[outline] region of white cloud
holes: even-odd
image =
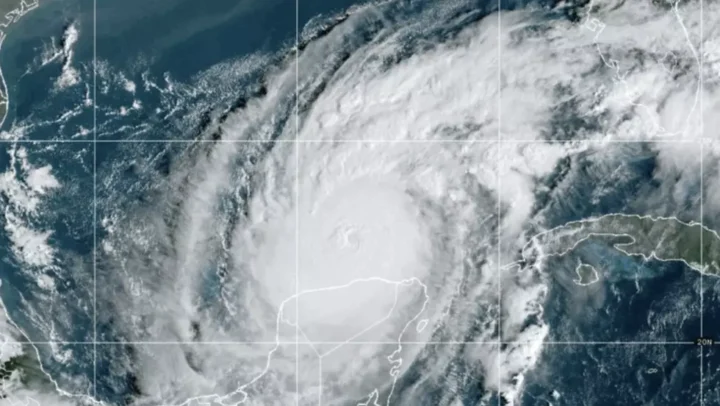
[[[298,130],[292,118],[281,131],[274,132],[295,89],[295,62],[269,76],[266,96],[230,116],[222,128],[225,138],[265,140],[277,134],[282,141],[265,157],[254,144],[223,143],[199,154],[178,157],[157,208],[122,216],[107,225],[110,263],[121,287],[113,294],[129,335],[172,340],[191,340],[190,321],[198,322],[205,340],[246,338],[272,341],[276,336],[276,310],[297,289],[338,285],[359,275],[422,279],[431,299],[423,317],[430,319],[430,332],[443,327],[454,339],[495,339],[491,308],[502,293],[504,316],[501,328],[505,337],[529,342],[523,346],[509,346],[504,353],[475,353],[488,375],[487,388],[502,390],[507,398],[518,398],[525,372],[536,364],[549,328],[542,323],[521,328],[531,316],[542,315],[547,282],[518,270],[498,275],[497,268],[514,259],[532,216],[537,179],[549,174],[561,158],[588,150],[590,143],[539,143],[544,137],[569,136],[593,141],[592,147],[602,151],[606,139],[698,138],[692,119],[697,116],[697,67],[685,30],[696,27],[698,13],[688,4],[675,13],[657,11],[648,2],[632,2],[616,8],[604,3],[592,17],[608,24],[600,31],[522,11],[504,13],[499,37],[497,16],[490,16],[446,43],[435,45],[396,64],[383,67],[381,60],[402,50],[401,36],[424,26],[390,27],[367,45],[353,45],[348,59],[329,78],[327,65],[346,50],[355,31],[365,26],[375,11],[359,11],[330,34],[308,45],[299,58],[301,94],[307,95],[319,81],[325,86],[303,116]],[[142,383],[153,396],[161,392],[175,399],[231,388],[230,379],[209,367],[191,368],[182,350],[160,353],[161,364],[176,366],[166,374],[156,374],[159,365],[150,359],[140,365]],[[660,143],[658,180],[669,182],[679,201],[695,178],[685,161],[692,156],[692,147]],[[360,302],[357,307],[314,301],[326,316],[346,312],[342,327],[356,327],[392,304],[390,299],[369,291],[346,295]],[[208,274],[218,258],[229,258],[220,303],[212,311],[228,311],[230,321],[213,319],[200,305]],[[346,236],[345,244],[359,249],[330,263],[316,261],[310,269],[297,268],[296,255],[322,255],[337,248],[336,223],[345,225],[344,231],[359,230],[359,236]],[[26,189],[7,181],[6,191],[29,207],[34,194],[58,187],[48,178],[50,169],[35,170]],[[234,218],[222,209],[223,198],[240,199],[238,184],[253,181],[248,217]],[[234,356],[210,349],[202,355],[209,365],[222,365]],[[668,53],[688,66],[688,73],[673,81]],[[388,352],[379,345],[366,353],[343,353],[347,362]],[[42,247],[43,234],[18,233],[27,246]],[[654,56],[640,63],[634,49],[652,50]],[[269,348],[248,348],[254,358],[264,360]],[[237,169],[251,157],[263,157],[253,168]],[[39,249],[32,257],[50,261],[53,253]],[[499,197],[504,215],[500,226],[495,225]],[[504,375],[491,375],[499,359]],[[518,143],[496,145],[498,136]],[[255,369],[242,376],[249,381],[259,373]],[[504,244],[497,253],[498,227]],[[370,184],[359,196],[354,186]],[[297,136],[302,141],[296,150],[290,142]],[[292,379],[293,369],[279,371]],[[401,310],[412,311],[410,299]],[[503,50],[498,71],[498,46]],[[312,208],[324,208],[315,218]],[[272,362],[284,362],[279,354]],[[381,214],[383,205],[393,206]]]

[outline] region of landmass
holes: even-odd
[[[0,51],[5,38],[8,27],[17,22],[23,16],[30,11],[36,8],[39,4],[39,0],[0,0],[0,16],[5,16],[4,19],[0,19]],[[2,71],[0,69],[0,77],[2,84],[0,88],[0,128],[4,123],[7,116],[9,103],[8,90]]]
[[[13,385],[11,381],[16,380],[23,384],[23,386],[31,386],[39,384],[50,386],[50,382],[42,371],[39,360],[36,355],[35,350],[28,347],[21,353],[13,356],[0,364],[0,398],[5,398],[12,395],[8,391],[8,387]]]
[[[673,217],[658,217],[622,214],[611,214],[603,216],[570,222],[534,236],[522,249],[523,261],[546,256],[561,256],[571,251],[580,243],[591,238],[609,239],[612,246],[627,255],[666,261],[681,261],[693,269],[705,274],[720,276],[720,237],[718,233],[696,222],[687,223]]]
[[[576,273],[578,277],[574,282],[581,286],[587,286],[599,281],[599,277],[598,273],[594,267],[588,264],[581,264],[576,267]]]

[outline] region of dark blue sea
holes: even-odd
[[[128,0],[121,2],[83,0],[47,0],[9,29],[0,54],[0,65],[9,89],[10,107],[4,125],[0,170],[6,172],[22,166],[16,157],[25,153],[35,167],[50,165],[63,190],[44,199],[37,212],[14,214],[33,229],[53,231],[48,241],[58,250],[54,265],[31,273],[15,260],[9,230],[0,231],[0,295],[11,319],[23,332],[23,340],[37,342],[41,365],[60,385],[74,392],[91,394],[111,405],[130,405],[139,390],[133,364],[140,355],[129,345],[116,344],[129,339],[116,328],[122,310],[110,304],[114,288],[100,252],[93,249],[103,238],[108,223],[121,222],[116,213],[141,211],[146,203],[157,199],[178,156],[204,153],[203,146],[190,141],[212,138],[212,124],[224,119],[229,111],[263,95],[263,82],[271,66],[280,66],[293,56],[297,23],[305,41],[320,23],[340,16],[355,2],[301,0],[296,14],[296,2],[287,0],[247,1]],[[702,378],[707,406],[720,404],[717,348],[696,346],[703,314],[703,337],[720,335],[718,283],[678,262],[647,261],[622,255],[605,240],[591,240],[579,246],[573,253],[551,262],[551,285],[543,317],[551,329],[545,346],[536,368],[527,373],[522,405],[700,405],[697,395]],[[613,163],[588,153],[560,163],[553,176],[538,180],[548,187],[537,191],[535,213],[542,213],[545,223],[536,226],[550,228],[574,220],[611,213],[674,215],[685,221],[700,221],[697,202],[692,199],[667,205],[642,199],[653,191],[657,157],[650,148],[640,145],[618,147]],[[420,366],[399,381],[396,397],[411,399],[424,390],[419,405],[437,405],[445,391],[456,391],[468,406],[498,401],[497,394],[483,393],[484,376],[465,379],[465,386],[451,389],[436,381],[423,383]],[[598,268],[603,280],[589,289],[580,289],[572,281],[578,260]],[[446,372],[449,376],[471,370],[460,352]],[[54,294],[36,291],[38,273],[55,280]],[[53,358],[51,345],[42,342],[69,342],[57,345],[72,352],[69,362]],[[493,9],[491,4],[470,5],[469,22]],[[437,353],[430,347],[414,362],[433,363]],[[208,302],[220,280],[207,280]],[[600,191],[601,199],[591,201],[583,197]],[[438,40],[444,33],[434,32],[428,40]],[[508,9],[522,7],[514,3],[503,5]],[[70,32],[77,32],[76,42],[72,43]],[[63,74],[72,84],[62,85]],[[613,342],[639,342],[635,346]],[[13,203],[5,196],[3,206]]]

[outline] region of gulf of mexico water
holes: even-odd
[[[61,188],[38,208],[38,213],[16,212],[23,224],[39,232],[51,230],[50,245],[63,248],[52,266],[30,271],[9,259],[2,265],[6,280],[1,292],[11,315],[33,341],[71,341],[83,343],[122,340],[113,327],[112,315],[105,314],[95,323],[96,288],[106,311],[102,296],[112,294],[113,286],[94,286],[96,267],[91,258],[96,234],[102,240],[105,222],[113,223],[112,213],[140,210],[144,199],[152,198],[153,188],[169,170],[174,158],[191,144],[169,142],[202,138],[208,123],[249,96],[262,91],[262,77],[267,66],[290,55],[298,25],[302,29],[317,14],[331,15],[351,2],[289,1],[248,2],[218,1],[203,3],[184,1],[141,2],[47,1],[11,29],[0,56],[11,98],[10,113],[4,125],[5,137],[26,140],[57,140],[63,142],[6,144],[4,148],[13,156],[27,155],[27,161],[38,167],[49,165]],[[681,265],[649,264],[623,257],[606,246],[587,245],[582,253],[591,264],[593,259],[604,258],[619,272],[591,298],[606,300],[589,323],[576,323],[566,312],[579,301],[559,283],[553,287],[545,315],[553,331],[552,340],[605,340],[667,337],[685,340],[696,327],[696,307],[682,315],[663,305],[673,302],[672,291],[690,291],[699,278]],[[638,189],[653,187],[654,157],[640,148],[631,154],[624,176],[606,183],[592,177],[594,173],[606,174],[603,160],[588,164],[583,156],[576,160],[577,175],[565,193],[543,207],[549,227],[572,220],[610,212],[645,212],[647,208]],[[133,377],[114,374],[118,364],[135,362],[132,347],[101,345],[98,349],[98,396],[121,405],[133,391]],[[71,351],[73,362],[69,364],[53,355],[59,352],[47,346],[39,346],[46,368],[63,380],[62,370],[69,367],[71,376],[92,376],[93,360],[86,344],[59,345],[61,351]],[[570,380],[560,385],[540,372],[530,378],[527,404],[543,404],[547,387],[555,385],[565,394],[578,384]],[[585,362],[597,358],[590,348],[586,352],[551,349],[546,360],[549,371],[563,371],[567,357]],[[660,332],[638,329],[644,319],[658,316],[658,303],[672,323],[661,324]],[[37,293],[37,282],[43,274],[57,281],[54,293]],[[61,309],[70,316],[51,326],[41,323],[43,314]],[[616,366],[624,356],[640,356],[640,352],[620,349],[604,357]],[[684,206],[668,209],[688,220],[696,219]],[[86,382],[67,379],[62,387],[81,389]],[[8,232],[2,235],[5,258],[11,258]],[[3,170],[22,166],[3,155]],[[654,355],[673,359],[685,356],[671,350]],[[597,204],[581,197],[598,193],[602,196]],[[635,275],[641,275],[642,294],[636,294]],[[655,294],[656,284],[667,290],[664,297]],[[652,375],[638,385],[654,385]],[[697,295],[685,295],[686,300],[697,304]],[[575,262],[558,266],[572,272]],[[664,275],[665,280],[654,280],[653,272]],[[619,372],[612,382],[627,378]],[[136,162],[151,163],[151,171]]]
[[[129,1],[124,2],[76,0],[67,1],[47,0],[11,28],[2,48],[1,64],[9,89],[11,108],[3,129],[11,129],[13,124],[33,126],[26,139],[92,139],[93,118],[91,102],[97,92],[97,110],[98,139],[128,139],[135,135],[134,126],[163,115],[165,106],[199,111],[208,106],[222,107],[216,95],[222,91],[221,98],[230,100],[238,96],[231,90],[241,88],[257,77],[249,74],[247,65],[235,77],[239,83],[198,82],[198,76],[214,66],[231,71],[231,64],[250,55],[267,56],[294,46],[297,29],[301,30],[311,19],[318,20],[350,7],[354,3],[347,0],[330,2],[277,0],[267,1],[215,1],[210,3],[175,0],[157,2]],[[69,46],[69,54],[62,54],[63,37],[72,25],[78,32],[77,42]],[[142,103],[143,114],[126,114],[120,119],[114,115],[124,107],[131,108],[133,102]],[[68,58],[68,67],[76,71],[71,85],[58,83]],[[175,130],[171,133],[141,134],[156,139],[178,139],[189,136]],[[192,103],[194,98],[202,98],[204,92],[212,92],[214,99],[202,105]],[[87,107],[70,117],[64,116],[75,107]],[[54,52],[60,52],[54,63],[47,61]],[[134,83],[135,91],[127,91]],[[179,106],[183,101],[191,106]]]
[[[94,284],[97,268],[92,256],[96,237],[103,238],[100,223],[110,211],[125,203],[130,208],[156,180],[131,170],[134,158],[159,155],[157,166],[163,168],[184,145],[165,142],[191,140],[211,112],[225,110],[258,84],[269,59],[284,57],[296,41],[296,30],[318,15],[330,15],[353,4],[349,1],[303,1],[301,5],[289,0],[255,1],[222,0],[209,2],[174,0],[151,2],[140,0],[121,1],[47,0],[11,27],[0,51],[0,62],[10,98],[9,114],[2,127],[4,139],[20,141],[3,143],[0,163],[4,172],[14,172],[13,178],[19,182],[25,176],[17,157],[22,154],[33,167],[50,166],[53,178],[61,185],[32,212],[19,206],[2,217],[14,216],[28,229],[38,233],[51,232],[47,242],[56,248],[53,261],[30,268],[13,260],[11,233],[7,230],[0,231],[3,281],[0,291],[10,317],[23,331],[27,340],[54,344],[36,344],[44,367],[66,390],[84,393],[97,362],[97,397],[121,405],[133,391],[132,378],[113,375],[114,366],[132,357],[131,349],[114,345],[94,347],[89,342],[122,340],[113,330],[111,316],[96,317],[96,292],[108,292],[113,288]],[[125,200],[107,208],[105,190],[124,188]],[[54,312],[65,314],[51,326],[42,320]],[[38,290],[38,280],[55,280],[52,289]],[[129,145],[126,141],[156,141]]]

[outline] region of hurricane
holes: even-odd
[[[257,50],[216,63],[188,76],[152,69],[161,57],[138,56],[123,67],[102,54],[86,59],[94,30],[83,17],[70,18],[49,38],[39,38],[41,53],[27,62],[13,90],[19,99],[2,135],[6,155],[0,179],[3,213],[2,330],[3,406],[31,399],[42,405],[206,406],[211,405],[481,405],[678,404],[705,383],[709,400],[716,371],[709,348],[696,361],[694,339],[714,332],[715,244],[717,148],[713,137],[718,71],[717,3],[696,1],[482,2],[373,1],[298,20],[295,33],[273,50]],[[25,78],[46,81],[48,94],[37,103],[22,98],[20,90],[31,87]],[[628,385],[626,402],[608,403],[606,385]],[[623,363],[639,365],[632,380],[619,372]],[[596,373],[608,375],[582,384],[572,380]],[[556,378],[578,367],[577,377]]]

